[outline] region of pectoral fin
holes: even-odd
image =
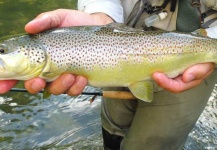
[[[139,99],[147,102],[151,102],[153,99],[153,83],[150,81],[143,81],[141,82],[137,82],[129,86],[129,88],[133,95]]]
[[[43,99],[50,98],[51,97],[51,93],[49,93],[47,88],[46,86],[43,92]]]

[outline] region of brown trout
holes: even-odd
[[[169,77],[173,78],[181,74],[184,70],[193,65],[198,63],[213,62],[217,63],[217,40],[206,37],[190,34],[173,32],[155,31],[145,31],[129,28],[115,23],[103,26],[95,26],[73,27],[53,29],[34,35],[25,35],[12,37],[8,39],[1,39],[0,46],[0,80],[10,79],[23,80],[27,80],[36,77],[40,77],[49,82],[54,80],[63,73],[71,73],[84,76],[88,79],[89,85],[97,87],[128,87],[135,97],[142,100],[150,102],[153,96],[153,85],[151,75],[155,72],[163,72]]]

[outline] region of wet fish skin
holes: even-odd
[[[175,77],[180,74],[186,69],[191,66],[198,63],[213,62],[217,63],[217,40],[201,36],[183,33],[155,31],[155,32],[150,31],[146,32],[130,28],[120,26],[119,24],[111,24],[104,26],[95,26],[75,27],[61,28],[49,30],[39,34],[18,36],[0,42],[0,52],[4,51],[0,56],[0,79],[3,80],[7,79],[26,80],[36,77],[41,77],[49,82],[54,80],[63,73],[71,73],[87,77],[90,85],[98,87],[128,87],[135,96],[141,100],[152,101],[153,84],[150,82],[152,73],[157,71],[165,73],[169,77]]]

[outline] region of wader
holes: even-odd
[[[116,150],[120,149],[125,150],[179,150],[183,149],[187,136],[194,126],[197,120],[204,109],[210,96],[214,86],[217,80],[216,75],[217,71],[214,71],[213,74],[198,86],[194,88],[179,94],[174,94],[160,88],[157,88],[154,93],[154,98],[153,102],[149,103],[138,100],[103,99],[102,104],[101,118],[103,129],[102,128],[105,149],[109,149]],[[201,27],[204,18],[201,17],[199,0],[174,0],[176,1],[165,0],[160,6],[158,11],[160,11],[167,7],[173,12],[170,16],[171,18],[176,17],[176,21],[166,29],[183,31],[190,32],[195,30]],[[144,20],[140,18],[144,12],[146,16],[151,15],[156,7],[153,7],[147,0],[141,0],[135,4],[134,8],[127,20],[126,24],[132,27],[136,27],[139,21]],[[120,90],[120,88],[113,88],[111,89],[104,89],[107,90]],[[128,90],[124,88],[123,90]]]

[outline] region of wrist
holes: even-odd
[[[93,17],[93,18],[95,22],[95,24],[102,25],[108,24],[114,22],[114,20],[110,17],[104,13],[94,13],[90,15]]]

